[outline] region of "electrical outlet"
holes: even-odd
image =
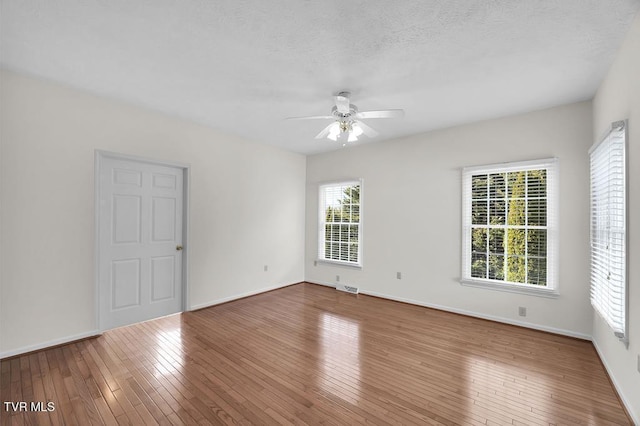
[[[268,270],[268,265],[264,265],[264,272],[267,272]]]
[[[637,369],[640,374],[640,353],[637,357]]]
[[[336,282],[340,282],[340,276],[338,275],[336,275]]]
[[[313,264],[315,268],[316,265],[317,266],[318,263],[316,259]]]
[[[526,307],[520,307],[519,306],[518,311],[519,316],[526,317],[527,313],[527,311]]]
[[[402,275],[401,272],[397,272],[396,276],[398,280],[402,279]]]

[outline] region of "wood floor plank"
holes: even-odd
[[[76,424],[135,425],[151,424],[172,425],[212,424],[229,425],[272,424],[303,425],[313,424],[480,425],[538,425],[631,424],[590,342],[366,296],[342,293],[326,287],[304,283],[197,311],[180,314],[108,331],[99,337],[0,361],[0,394],[4,401],[54,402],[55,412],[22,412],[3,409],[1,425],[23,424],[52,425]]]

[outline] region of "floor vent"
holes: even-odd
[[[342,284],[337,284],[336,287],[336,289],[342,291],[354,294],[358,294],[359,293],[359,289],[356,287],[346,285]]]

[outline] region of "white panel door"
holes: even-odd
[[[99,258],[98,262],[100,325],[101,331],[183,311],[182,270],[183,168],[105,157],[100,159],[99,192]]]

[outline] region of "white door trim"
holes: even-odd
[[[94,274],[95,308],[95,328],[100,334],[104,331],[101,327],[100,316],[100,225],[101,221],[100,212],[100,175],[102,163],[106,158],[131,161],[142,163],[179,168],[183,171],[183,231],[182,276],[182,312],[189,310],[189,261],[191,249],[190,244],[189,224],[190,212],[189,194],[190,182],[190,165],[188,164],[171,161],[159,160],[102,150],[95,150],[94,162]]]

